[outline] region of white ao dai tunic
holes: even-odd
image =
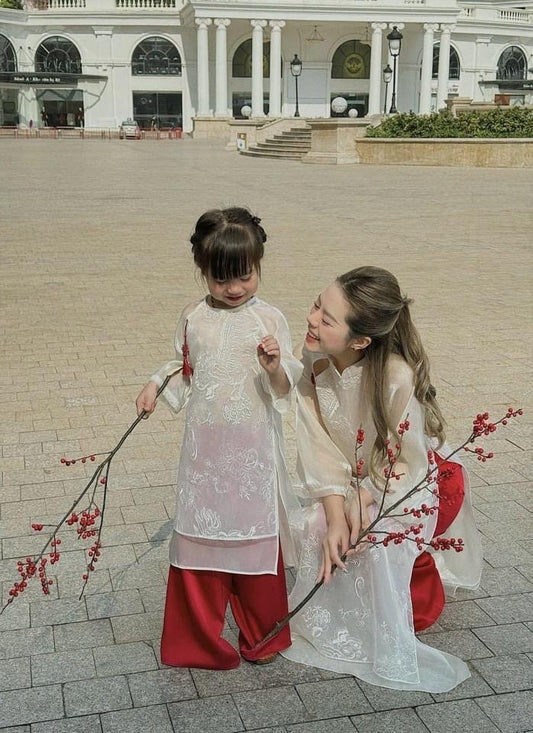
[[[173,538],[170,545],[170,562],[177,567],[251,574],[276,573],[279,539],[281,533],[285,553],[291,559],[287,515],[297,502],[292,492],[283,454],[281,413],[287,409],[290,398],[277,396],[271,388],[268,375],[258,362],[257,347],[262,337],[268,334],[274,335],[280,344],[282,365],[292,386],[301,375],[302,365],[293,357],[288,326],[280,311],[254,296],[247,304],[231,309],[212,308],[205,299],[185,309],[179,321],[176,333],[176,359],[163,367],[151,378],[159,385],[183,363],[183,340],[185,331],[194,373],[190,380],[179,374],[171,379],[161,396],[173,410],[178,411],[186,405],[186,421],[178,473],[177,504]]]
[[[442,692],[452,688],[469,676],[468,666],[460,660],[421,643],[414,635],[410,589],[413,564],[419,552],[414,542],[405,541],[400,544],[370,546],[346,560],[347,573],[337,572],[328,585],[321,588],[291,622],[293,645],[282,654],[294,661],[342,673],[352,674],[367,682],[391,688]],[[350,496],[352,475],[356,470],[354,450],[358,428],[365,429],[365,441],[357,456],[366,460],[361,483],[376,499],[370,510],[371,520],[376,517],[383,494],[366,473],[376,432],[364,396],[364,359],[340,373],[323,357],[318,369],[317,358],[304,351],[304,374],[298,387],[297,445],[302,494],[310,505],[299,515],[294,515],[295,532],[301,534],[301,549],[297,579],[290,598],[291,608],[297,605],[314,586],[322,555],[321,543],[326,530],[325,514],[319,498],[331,494]],[[394,356],[389,360],[386,405],[394,426],[409,418],[410,427],[403,437],[400,458],[394,469],[402,478],[391,482],[391,492],[385,495],[385,509],[400,498],[427,475],[430,443],[424,433],[424,412],[414,395],[412,370],[400,357]],[[459,556],[463,561],[463,578],[456,567],[451,583],[475,586],[479,580],[480,566],[479,539],[471,522],[465,541],[467,550]],[[414,519],[409,516],[382,520],[373,530],[399,531],[403,523],[424,522],[423,537],[431,539],[437,516]],[[438,501],[429,491],[422,491],[404,504],[409,508],[424,504],[433,505]],[[465,508],[460,514],[468,513],[469,501],[465,500]],[[455,521],[450,529],[458,532]],[[403,505],[395,513],[402,513]]]

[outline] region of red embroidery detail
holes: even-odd
[[[182,351],[183,355],[183,365],[182,372],[183,376],[187,377],[191,377],[193,373],[193,369],[189,358],[190,354],[189,349],[187,342],[187,321],[185,324],[183,343]]]

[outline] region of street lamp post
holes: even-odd
[[[393,26],[392,31],[387,36],[390,54],[393,58],[393,77],[392,75],[393,87],[390,111],[391,115],[397,112],[396,103],[396,90],[397,68],[397,60],[399,56],[401,48],[401,43],[403,36],[398,29],[397,26]]]
[[[383,81],[385,85],[385,92],[383,114],[386,115],[387,113],[387,106],[388,90],[388,86],[392,78],[393,71],[388,63],[387,65],[383,70]]]
[[[295,89],[296,105],[294,117],[300,117],[299,107],[298,84],[298,79],[301,74],[302,70],[302,62],[299,58],[297,54],[294,54],[294,57],[290,64],[291,73],[295,79]]]

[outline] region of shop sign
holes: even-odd
[[[57,74],[42,72],[6,72],[0,74],[0,82],[15,84],[34,85],[42,85],[55,86],[60,85],[77,86],[78,77],[74,75],[62,74]]]

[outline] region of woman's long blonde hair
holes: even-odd
[[[351,309],[351,313],[346,319],[351,338],[366,336],[372,340],[366,350],[365,375],[368,392],[367,399],[377,434],[372,450],[369,470],[373,478],[377,478],[379,474],[378,466],[386,454],[386,441],[389,435],[396,436],[398,425],[392,425],[385,404],[385,397],[387,393],[387,364],[391,354],[399,354],[412,369],[414,374],[414,394],[425,411],[425,431],[428,436],[435,437],[440,445],[444,440],[445,422],[435,397],[435,390],[430,381],[429,361],[417,330],[412,321],[409,307],[410,301],[402,295],[397,279],[388,270],[370,266],[363,266],[350,271],[340,276],[337,280]]]

